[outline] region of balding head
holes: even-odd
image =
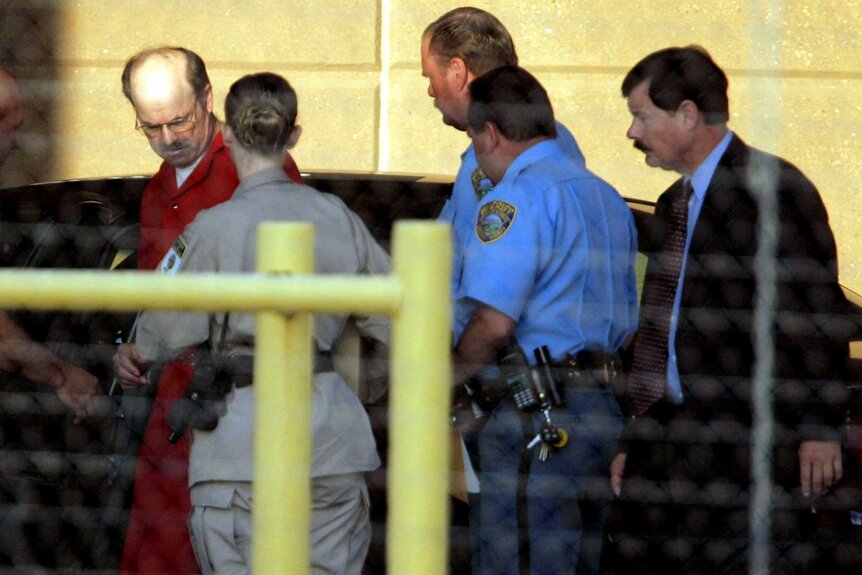
[[[0,69],[0,167],[4,163],[11,151],[17,148],[17,141],[15,133],[22,124],[24,119],[24,103],[21,89],[14,77],[5,70]]]
[[[123,94],[134,104],[132,92],[132,78],[138,69],[148,62],[151,66],[160,63],[165,66],[176,66],[181,68],[187,83],[198,97],[202,96],[205,90],[210,84],[205,64],[199,55],[189,49],[181,47],[160,47],[139,52],[130,58],[125,65],[122,75]]]
[[[131,72],[129,76],[129,98],[136,110],[143,109],[150,113],[157,113],[178,103],[191,102],[196,100],[196,94],[192,86],[187,80],[185,59],[175,53],[163,55],[154,56],[140,62]]]
[[[122,75],[123,92],[135,109],[138,124],[149,130],[148,140],[153,150],[168,163],[176,167],[184,167],[192,164],[206,152],[215,131],[216,122],[212,114],[213,106],[211,89],[203,61],[195,53],[183,48],[165,47],[138,53],[127,62]]]

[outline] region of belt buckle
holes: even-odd
[[[590,353],[590,357],[594,357],[591,353],[584,350],[575,355],[569,355],[566,360],[567,376],[570,380],[577,378],[583,381],[581,378],[585,377],[585,372],[589,372],[592,377],[599,378],[604,386],[610,387],[616,376],[616,366],[614,361],[608,357],[599,365],[581,366],[577,359],[577,355]]]
[[[566,363],[566,370],[567,368],[566,377],[566,381],[573,381],[580,376],[580,372],[576,355],[567,354]]]

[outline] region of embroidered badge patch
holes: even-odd
[[[483,199],[493,188],[493,183],[485,175],[483,171],[479,166],[471,173],[471,180],[476,194],[477,200]]]
[[[494,200],[481,207],[476,224],[476,233],[480,241],[485,244],[493,242],[499,239],[506,233],[513,223],[517,211],[516,207],[506,202],[499,200]]]
[[[186,249],[187,245],[185,241],[182,237],[179,237],[166,254],[159,265],[159,273],[172,275],[176,273],[179,269],[182,257]]]

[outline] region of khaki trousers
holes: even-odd
[[[311,569],[312,575],[360,575],[371,540],[368,495],[362,472],[316,478],[312,480]],[[250,482],[219,483],[219,487],[233,487],[233,494],[228,505],[193,505],[189,525],[196,556],[203,575],[248,575],[251,569],[251,523],[252,500]]]

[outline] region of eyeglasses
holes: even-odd
[[[197,119],[198,103],[196,100],[193,109],[190,113],[183,117],[166,123],[158,124],[141,124],[139,119],[136,116],[135,129],[142,132],[147,138],[154,138],[163,134],[163,127],[176,134],[182,133],[192,129]]]

